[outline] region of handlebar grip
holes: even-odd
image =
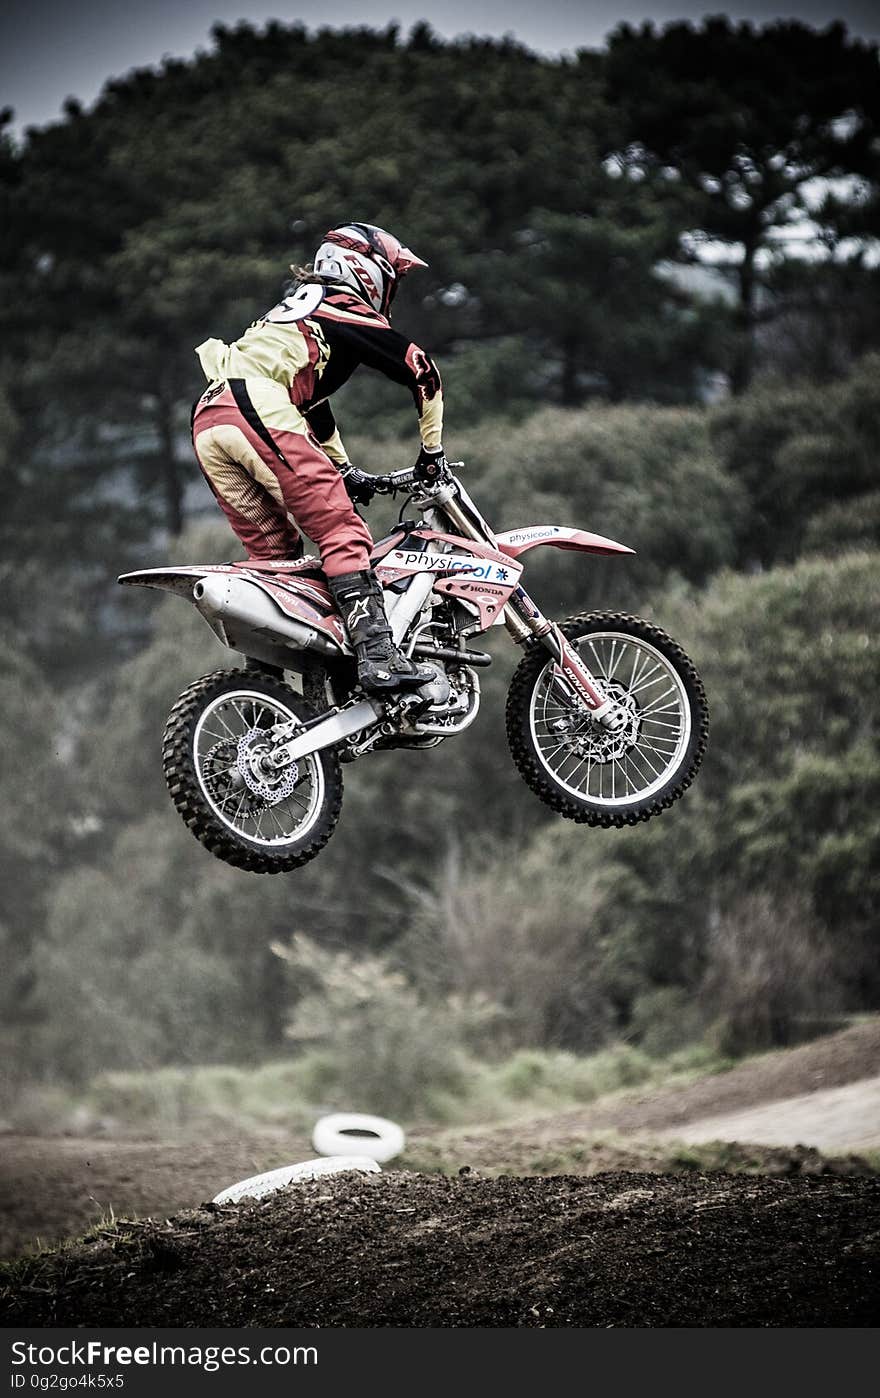
[[[376,493],[388,493],[414,483],[417,479],[415,467],[402,469],[398,471],[380,475],[371,475],[370,481]],[[457,471],[464,467],[464,462],[447,462],[447,468],[451,471]]]
[[[372,476],[373,488],[379,493],[389,493],[394,490],[413,483],[415,479],[414,468],[408,468],[395,472]]]

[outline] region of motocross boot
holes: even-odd
[[[330,591],[345,622],[357,659],[359,683],[365,691],[385,693],[398,689],[414,689],[434,679],[433,671],[415,664],[405,656],[395,644],[385,611],[381,588],[372,569],[328,578]]]

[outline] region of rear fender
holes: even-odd
[[[336,657],[350,651],[340,618],[327,610],[331,604],[325,587],[316,579],[262,575],[236,564],[219,565],[181,565],[126,574],[117,580],[124,585],[145,586],[169,591],[193,603],[222,643],[246,655],[295,669],[292,653],[309,650]]]
[[[189,601],[193,601],[193,587],[198,579],[213,572],[225,572],[228,565],[180,565],[175,566],[136,571],[119,576],[117,580],[121,585],[146,587],[165,590],[182,597]]]
[[[497,547],[510,558],[516,558],[531,549],[542,546],[550,546],[561,549],[581,551],[596,555],[635,554],[634,549],[601,535],[571,527],[547,525],[535,525],[512,530],[496,535]]]

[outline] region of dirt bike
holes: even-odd
[[[601,535],[570,527],[538,525],[495,534],[456,475],[463,463],[452,463],[434,483],[419,482],[413,469],[371,477],[377,493],[404,493],[420,517],[404,519],[374,547],[372,558],[396,644],[432,673],[421,689],[378,697],[359,690],[353,651],[316,558],[165,567],[121,575],[120,583],[164,589],[192,601],[222,643],[246,657],[246,668],[216,671],[191,683],[172,708],[164,734],[164,771],[172,801],[190,830],[214,855],[239,868],[262,873],[288,872],[317,856],[333,832],[343,802],[342,764],[387,748],[430,749],[471,727],[480,708],[480,670],[491,664],[491,654],[473,647],[472,638],[501,625],[525,651],[511,681],[505,710],[510,753],[521,776],[546,806],[576,822],[605,827],[635,824],[667,809],[693,781],[707,745],[708,717],[704,688],[693,664],[673,640],[649,621],[609,611],[575,615],[558,624],[546,618],[521,585],[524,554],[543,545],[608,557],[635,551]],[[297,690],[285,681],[285,671],[299,678]]]

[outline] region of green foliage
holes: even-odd
[[[747,894],[710,924],[705,972],[698,996],[704,1013],[713,1023],[712,1037],[723,1054],[735,1055],[795,1043],[802,1034],[801,1025],[836,1008],[838,991],[831,940],[817,927],[808,903],[802,898],[774,899],[766,894]]]
[[[235,1126],[240,1129],[274,1127],[306,1131],[315,1120],[315,1103],[319,1102],[320,1064],[315,1054],[294,1060],[269,1062],[248,1070],[226,1065],[164,1068],[145,1073],[109,1071],[98,1074],[89,1084],[80,1101],[79,1110],[96,1120],[110,1121],[117,1127],[193,1134]]]
[[[336,1110],[361,1110],[405,1117],[442,1114],[446,1100],[466,1093],[468,1062],[461,1049],[483,1031],[494,1013],[490,1003],[477,995],[450,997],[444,1003],[430,1002],[419,996],[407,979],[376,954],[354,958],[349,952],[330,952],[300,933],[286,946],[275,949],[284,960],[298,992],[288,1034],[295,1042],[319,1046],[332,1066],[332,1086]]]
[[[0,835],[0,886],[4,890],[0,918],[0,951],[4,968],[0,989],[0,1039],[4,1079],[14,1084],[32,1065],[18,1053],[18,1036],[39,1018],[38,989],[41,967],[41,931],[45,919],[49,886],[77,851],[81,831],[75,786],[64,759],[71,735],[63,710],[43,673],[17,648],[4,639],[0,643],[0,705],[8,728],[0,777],[0,802],[6,815]]]
[[[822,554],[831,556],[849,549],[880,548],[880,489],[839,501],[834,501],[812,515],[804,528],[803,549],[804,554]]]
[[[245,1047],[249,1032],[247,1024],[229,1014],[238,990],[234,963],[220,952],[173,937],[173,918],[177,908],[177,887],[186,883],[190,848],[173,839],[168,827],[154,831],[149,824],[130,826],[115,852],[126,875],[124,880],[87,868],[75,869],[55,885],[41,949],[38,1001],[44,1013],[34,1046],[44,1074],[81,1082],[111,1063],[131,1069],[144,1063],[195,1062],[220,1058]],[[143,1012],[131,1013],[140,1004]]]
[[[876,263],[872,241],[877,237],[879,204],[870,186],[862,182],[859,202],[847,201],[844,209],[836,208],[828,225],[821,206],[812,216],[822,227],[822,239],[827,255],[815,261],[773,259],[764,272],[763,305],[755,344],[760,365],[782,379],[806,377],[821,385],[845,376],[859,359],[880,349],[880,266]],[[852,241],[846,237],[851,228],[856,237]]]
[[[735,559],[738,535],[749,515],[745,492],[720,466],[708,435],[709,419],[701,409],[598,406],[575,412],[548,408],[529,417],[510,438],[501,423],[491,423],[455,435],[452,448],[474,468],[473,492],[497,529],[534,523],[572,523],[621,541],[636,550],[636,558],[595,560],[551,549],[534,551],[526,559],[526,586],[548,613],[562,615],[589,607],[609,605],[634,609],[673,576],[698,584]]]
[[[160,1068],[147,1071],[103,1070],[76,1092],[43,1085],[4,1103],[5,1114],[16,1130],[39,1134],[49,1131],[199,1137],[245,1130],[310,1134],[317,1117],[336,1109],[340,1096],[339,1057],[333,1050],[304,1049],[289,1057],[271,1059],[256,1066],[242,1067],[225,1064]],[[461,1047],[458,1058],[466,1073],[453,1094],[432,1088],[397,1115],[408,1131],[437,1120],[451,1126],[519,1119],[525,1114],[572,1107],[647,1084],[657,1086],[723,1070],[728,1063],[708,1046],[654,1060],[626,1045],[618,1044],[587,1058],[559,1051],[522,1050],[496,1063],[485,1063]],[[345,1108],[361,1109],[360,1081],[357,1096]]]
[[[480,994],[495,1004],[500,1013],[492,1028],[495,1051],[521,1046],[567,1045],[586,1051],[604,1043],[613,1029],[613,1010],[604,993],[600,951],[590,945],[589,928],[597,897],[596,878],[560,871],[537,851],[512,859],[513,852],[499,847],[493,858],[471,853],[465,862],[458,844],[451,844],[431,886],[416,885],[412,890],[416,903],[410,929],[400,945],[400,955],[418,981],[433,993]]]
[[[632,1002],[629,1026],[629,1031],[644,1052],[652,1057],[667,1055],[679,1050],[687,1051],[692,1046],[697,1046],[706,1028],[704,1009],[684,985],[652,985],[647,989],[637,994]]]
[[[717,307],[703,312],[658,269],[677,252],[677,231],[662,209],[603,173],[595,173],[579,213],[532,210],[503,256],[488,263],[483,298],[493,324],[524,336],[533,356],[532,387],[527,379],[520,392],[539,391],[571,407],[596,394],[618,401],[623,398],[694,401],[698,374],[717,365],[724,320]]]
[[[516,1100],[527,1100],[532,1106],[542,1102],[550,1105],[566,1101],[591,1102],[601,1097],[657,1079],[659,1065],[643,1053],[629,1045],[620,1044],[583,1058],[564,1052],[547,1053],[535,1050],[521,1050],[499,1066],[497,1077],[498,1085],[505,1094]]]
[[[797,557],[814,517],[827,510],[836,511],[878,489],[876,445],[880,431],[880,355],[865,358],[848,377],[820,392],[804,382],[786,386],[774,381],[759,386],[746,398],[714,412],[711,424],[712,441],[724,466],[747,490],[751,505],[739,549],[741,561],[756,559],[765,564]]]

